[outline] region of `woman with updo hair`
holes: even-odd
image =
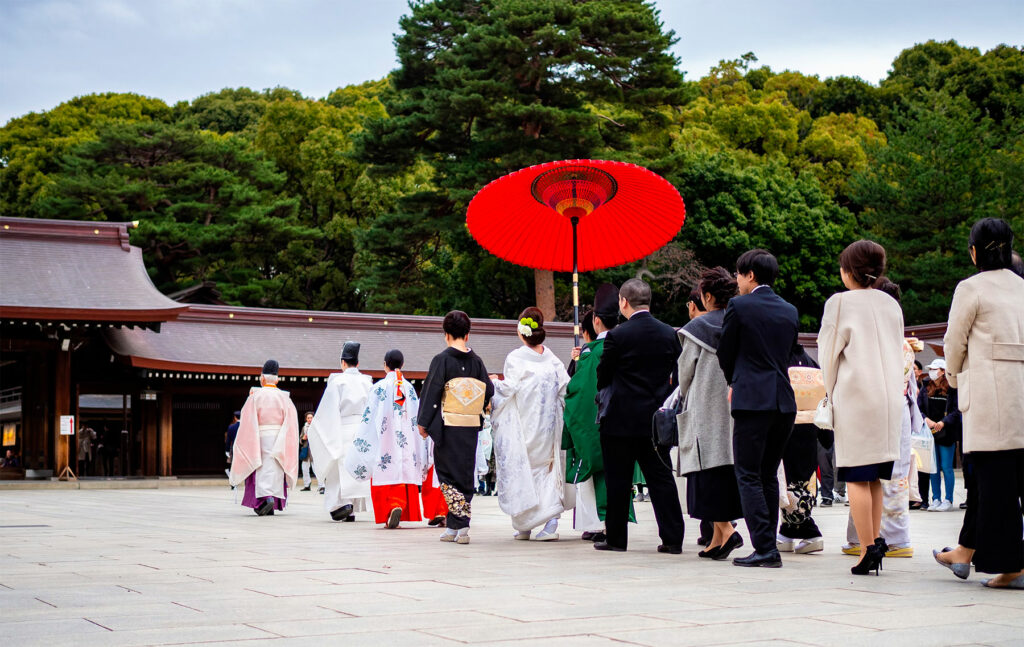
[[[677,418],[681,469],[687,476],[687,508],[691,517],[713,523],[713,533],[707,548],[699,553],[700,557],[722,561],[727,559],[732,551],[744,544],[743,539],[730,522],[743,516],[740,497],[733,467],[732,442],[733,424],[730,410],[729,387],[717,358],[717,353],[726,305],[737,292],[737,282],[725,268],[717,267],[703,272],[698,287],[702,305],[706,312],[688,323],[678,332],[682,349],[678,362],[680,413]]]
[[[848,291],[834,295],[826,302],[818,339],[818,360],[821,366],[828,403],[832,411],[838,479],[847,483],[851,514],[859,541],[861,560],[850,571],[858,576],[873,571],[877,574],[888,547],[880,535],[883,501],[882,479],[891,479],[895,461],[899,458],[904,384],[903,348],[904,326],[902,311],[898,303],[879,288],[885,285],[886,254],[883,248],[873,241],[860,240],[848,246],[840,255],[840,277]]]
[[[564,509],[565,463],[561,448],[565,394],[570,378],[560,359],[543,344],[546,337],[543,314],[538,308],[530,307],[522,312],[516,323],[516,331],[522,345],[507,356],[502,380],[492,374],[495,392],[491,417],[499,507],[511,516],[516,540],[530,540],[533,529],[544,526],[532,539],[539,541],[558,540],[558,520]]]

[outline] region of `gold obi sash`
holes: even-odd
[[[446,426],[467,427],[479,427],[481,423],[480,417],[483,413],[486,390],[485,382],[472,378],[461,377],[449,380],[446,384],[442,401],[442,420]]]

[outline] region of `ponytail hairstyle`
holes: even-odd
[[[738,288],[737,281],[730,272],[723,267],[719,266],[703,271],[698,286],[700,293],[708,295],[717,309],[725,308],[731,298],[737,295]]]
[[[534,347],[540,346],[544,341],[546,337],[546,333],[544,327],[544,317],[542,312],[536,307],[527,307],[520,315],[517,322],[517,330],[529,346]]]
[[[850,276],[853,282],[864,288],[880,288],[885,284],[884,273],[886,269],[886,254],[883,247],[873,241],[863,239],[852,243],[844,249],[839,258],[840,267]]]

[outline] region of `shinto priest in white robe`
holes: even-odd
[[[355,480],[344,467],[345,454],[352,450],[354,438],[358,430],[372,385],[372,379],[353,366],[341,373],[331,374],[309,430],[308,437],[316,475],[325,485],[324,508],[330,513],[346,505],[353,505],[353,512],[366,510],[366,499],[370,494],[369,483]]]

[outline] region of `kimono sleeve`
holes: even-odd
[[[434,436],[440,432],[442,427],[442,420],[440,408],[444,391],[446,381],[445,362],[446,356],[442,353],[435,356],[431,362],[422,390],[419,395],[419,405],[416,424],[425,428],[430,435]],[[485,375],[483,379],[489,383]]]

